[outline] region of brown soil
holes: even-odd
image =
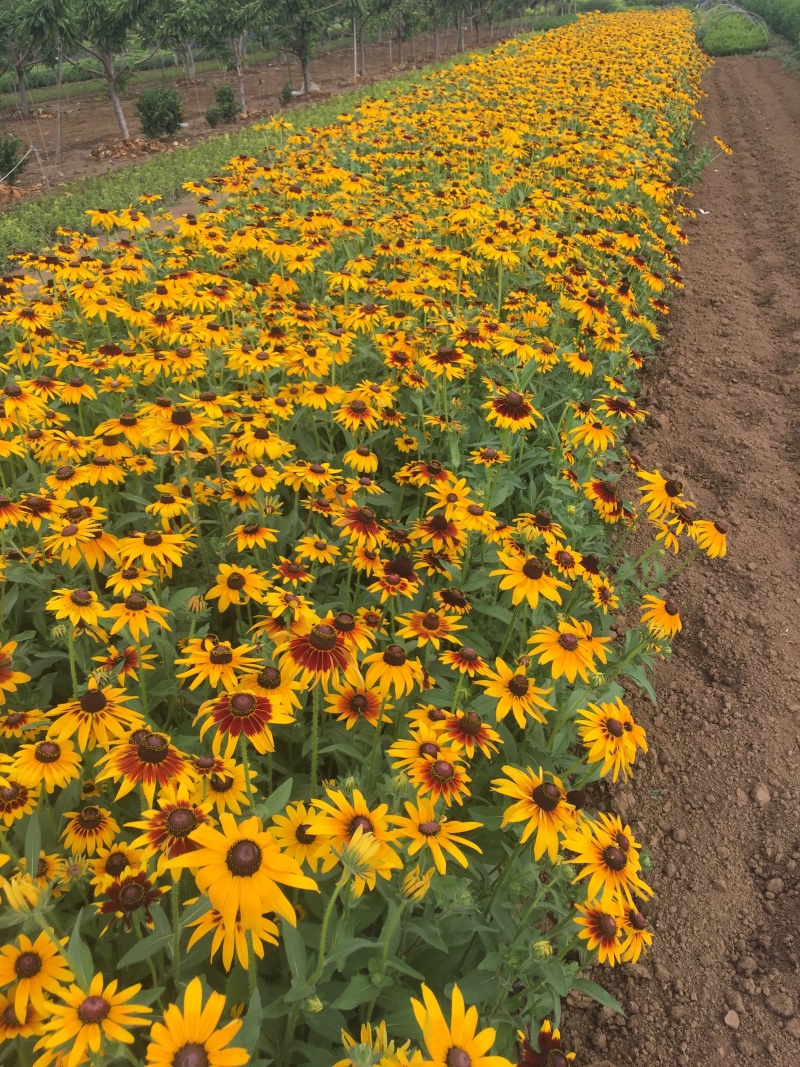
[[[110,143],[120,137],[119,128],[104,89],[87,95],[78,95],[64,98],[62,119],[63,165],[57,168],[54,161],[56,120],[54,101],[33,105],[34,115],[22,116],[11,108],[0,109],[0,124],[5,132],[15,133],[26,147],[34,144],[41,157],[45,174],[32,157],[19,188],[35,193],[41,189],[44,175],[51,184],[109,172],[131,164],[131,154],[96,159],[98,150],[116,152],[120,146]],[[146,85],[177,85],[188,126],[181,129],[173,141],[189,145],[234,127],[222,126],[213,131],[205,119],[205,111],[215,103],[214,88],[223,84],[233,84],[233,75],[223,71],[199,73],[193,85],[172,76]],[[403,61],[400,65],[396,45],[391,50],[388,42],[365,44],[365,75],[357,84],[367,85],[435,61],[433,36],[419,35],[403,44]],[[272,113],[279,109],[279,96],[287,80],[297,90],[302,84],[299,64],[290,58],[287,63],[275,61],[246,68],[246,99],[251,116]],[[316,100],[354,88],[352,48],[344,46],[320,53],[311,64],[312,77],[321,91]],[[140,138],[140,124],[133,107],[139,94],[146,86],[134,85],[121,101],[131,138]],[[456,33],[453,29],[440,33],[440,57],[446,58],[456,52]],[[495,31],[491,38],[487,27],[482,30],[480,47],[486,47],[510,35],[510,30]],[[466,54],[477,45],[472,32],[466,36]],[[163,143],[163,148],[172,148],[173,140]]]
[[[799,547],[793,531],[800,521],[798,401],[800,381],[800,84],[774,59],[741,57],[719,60],[704,78],[706,137],[720,136],[736,154],[715,159],[694,191],[693,208],[705,210],[691,225],[683,262],[686,293],[675,304],[663,353],[645,377],[646,405],[652,413],[639,443],[647,468],[676,474],[705,517],[725,517],[732,523],[728,557],[717,561],[698,558],[670,589],[682,607],[684,630],[675,641],[673,658],[658,670],[659,709],[637,702],[653,746],[632,787],[616,792],[619,813],[627,817],[654,858],[653,950],[637,966],[616,968],[609,985],[626,1010],[627,1021],[584,1001],[565,1013],[565,1029],[579,1048],[578,1063],[599,1067],[623,1065],[730,1067],[800,1064],[800,816],[800,762]]]

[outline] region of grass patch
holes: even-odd
[[[768,47],[769,42],[762,28],[744,16],[736,13],[720,13],[715,11],[705,20],[701,22],[698,28],[698,39],[701,46],[708,55],[715,56],[740,55],[762,50]]]

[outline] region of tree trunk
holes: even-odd
[[[119,128],[122,138],[128,140],[130,135],[117,90],[113,52],[103,52],[102,59],[108,94]]]
[[[475,34],[475,45],[479,47],[481,42],[480,37],[480,20],[478,16],[473,16],[473,23]]]
[[[23,115],[30,115],[30,105],[28,95],[24,67],[17,68],[17,87],[19,99],[20,110]]]
[[[353,57],[354,69],[354,82],[358,81],[359,74],[358,53],[358,30],[356,17],[354,12],[352,19]]]
[[[455,18],[457,35],[456,51],[460,53],[464,50],[464,26],[460,14]]]
[[[363,77],[365,72],[365,47],[363,27],[359,39],[359,73],[360,77]]]
[[[434,21],[434,58],[438,59],[440,55],[440,31],[438,19],[437,17]]]
[[[58,45],[57,81],[56,121],[55,136],[55,165],[60,167],[63,163],[62,132],[62,102],[61,98],[63,59],[62,44],[59,38]]]
[[[301,58],[301,64],[303,84],[302,90],[304,95],[308,95],[311,91],[311,79],[309,65],[309,60],[307,55],[303,55]]]
[[[187,80],[189,83],[193,84],[195,80],[195,62],[193,54],[191,42],[186,39],[182,41],[182,55],[184,68]]]
[[[245,95],[244,70],[244,61],[246,38],[244,32],[230,38],[235,68],[237,92],[237,98],[241,114],[245,114],[247,110]]]

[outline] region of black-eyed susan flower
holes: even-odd
[[[635,895],[642,898],[653,895],[653,891],[639,876],[641,865],[638,853],[640,846],[635,840],[629,827],[623,826],[619,818],[600,813],[598,821],[584,820],[566,833],[563,841],[564,849],[577,854],[572,863],[583,866],[574,881],[589,877],[587,899],[600,899],[600,906],[608,910],[616,901],[633,905]]]
[[[620,962],[621,954],[622,915],[620,906],[614,901],[605,908],[601,907],[598,901],[592,899],[585,904],[576,903],[575,906],[580,915],[573,920],[580,929],[578,936],[586,941],[588,951],[597,953],[599,963],[608,963],[612,966]]]
[[[223,612],[232,604],[243,604],[253,600],[259,603],[263,601],[265,591],[268,587],[268,580],[252,566],[242,567],[223,563],[219,565],[215,584],[205,595],[208,600],[216,599],[218,611]]]
[[[422,1032],[429,1059],[424,1061],[425,1067],[513,1067],[505,1057],[489,1054],[495,1041],[496,1031],[490,1027],[478,1031],[479,1022],[477,1009],[473,1007],[467,1009],[462,995],[457,985],[453,986],[451,1020],[449,1025],[433,992],[424,983],[421,988],[422,1002],[412,998],[411,1002],[417,1023]]]
[[[710,558],[717,558],[725,556],[727,549],[727,535],[730,528],[728,523],[722,520],[715,521],[698,519],[693,522],[691,532],[697,544],[706,554]]]
[[[358,861],[353,874],[354,894],[360,896],[365,888],[374,890],[377,876],[389,880],[393,870],[402,868],[402,862],[393,848],[400,834],[390,828],[387,816],[389,805],[383,804],[371,810],[359,790],[353,790],[351,801],[340,791],[327,787],[326,791],[330,801],[316,799],[311,802],[315,810],[308,832],[324,836],[337,859],[346,863],[344,853],[348,846],[353,846],[357,854],[350,858]],[[360,847],[362,838],[365,849],[362,856]]]
[[[209,800],[199,803],[194,800],[191,786],[187,781],[174,785],[167,785],[160,791],[156,808],[143,811],[141,821],[127,822],[126,826],[145,831],[131,843],[130,848],[138,851],[144,862],[157,855],[156,873],[160,876],[166,873],[168,861],[176,856],[194,851],[200,847],[190,836],[197,827],[210,821],[209,813],[213,803]],[[180,871],[172,868],[171,873],[174,880],[179,880]]]
[[[110,779],[119,785],[115,799],[119,800],[139,785],[148,803],[152,805],[155,790],[175,781],[185,779],[188,773],[188,760],[171,742],[169,736],[143,728],[134,731],[127,739],[115,743],[98,762],[98,766],[106,764],[97,776],[98,783]]]
[[[414,761],[408,768],[408,775],[420,797],[430,794],[431,801],[435,804],[440,796],[449,808],[454,802],[462,806],[464,797],[470,794],[469,783],[471,779],[464,768],[461,755],[452,749],[440,750],[436,756],[424,755]]]
[[[9,738],[34,737],[45,724],[44,713],[38,709],[33,709],[26,711],[9,710],[4,713],[0,714],[0,737]]]
[[[50,1014],[49,998],[61,994],[65,984],[71,982],[74,977],[56,946],[48,935],[43,932],[33,941],[22,933],[14,944],[4,945],[0,950],[0,989],[13,985],[13,1004],[17,1019],[25,1019],[29,1002],[43,1017]],[[59,943],[66,944],[66,938]]]
[[[235,646],[229,642],[213,640],[210,636],[206,638],[190,639],[183,648],[183,658],[176,658],[174,666],[186,666],[187,670],[177,673],[177,678],[191,678],[190,690],[195,690],[206,680],[214,688],[222,687],[228,690],[237,687],[237,673],[252,672],[260,667],[260,661],[256,658],[248,655],[256,646],[248,644]]]
[[[475,684],[485,688],[485,694],[496,700],[495,716],[498,722],[511,712],[522,730],[526,727],[526,715],[539,722],[546,722],[544,711],[553,710],[553,706],[546,701],[545,697],[552,692],[552,688],[540,688],[528,676],[524,665],[520,664],[516,669],[512,669],[503,659],[497,658],[495,662],[496,671],[492,671],[487,667],[481,672],[482,677],[475,679]]]
[[[649,630],[658,637],[671,639],[683,628],[678,606],[671,598],[665,599],[649,594],[643,597],[641,621],[646,624]]]
[[[398,615],[395,620],[398,625],[397,636],[407,639],[416,639],[418,647],[423,647],[429,643],[438,651],[442,640],[448,641],[455,644],[461,644],[459,638],[454,635],[454,631],[466,629],[464,625],[459,623],[459,615],[450,615],[432,610],[426,612],[418,611],[411,612],[406,615]]]
[[[503,576],[500,585],[500,590],[512,590],[512,604],[517,605],[526,600],[532,609],[536,609],[540,596],[555,603],[561,604],[559,589],[568,589],[570,585],[550,575],[548,563],[535,556],[525,557],[500,551],[497,558],[503,566],[489,573],[493,576]]]
[[[233,965],[234,953],[242,969],[248,969],[250,961],[250,945],[257,959],[264,959],[264,944],[278,945],[278,926],[265,915],[258,927],[245,929],[238,918],[233,924],[227,924],[220,912],[214,908],[210,908],[187,926],[195,928],[188,942],[187,949],[191,949],[198,941],[211,934],[210,958],[212,962],[216,954],[221,949],[222,962],[227,972]]]
[[[526,822],[520,841],[525,842],[534,834],[534,859],[538,861],[547,852],[551,862],[555,863],[559,848],[559,838],[563,831],[574,823],[574,808],[566,799],[567,792],[559,778],[540,769],[538,775],[530,766],[524,771],[509,765],[502,767],[506,777],[492,781],[492,790],[516,801],[504,811],[502,826],[517,822]]]
[[[155,1022],[150,1033],[150,1040],[146,1052],[146,1063],[159,1067],[241,1067],[251,1061],[248,1052],[243,1048],[229,1045],[242,1026],[241,1020],[235,1019],[221,1026],[226,1000],[222,994],[211,992],[204,1006],[201,980],[195,976],[189,983],[184,994],[182,1011],[176,1004],[170,1004],[164,1013],[163,1022]]]
[[[336,716],[338,721],[344,722],[347,730],[351,730],[359,721],[364,721],[377,728],[380,717],[384,723],[392,722],[388,713],[392,711],[394,706],[381,693],[379,689],[357,684],[345,680],[333,683],[335,692],[325,697],[325,708],[328,713]]]
[[[287,805],[285,813],[273,815],[274,837],[284,853],[293,858],[301,865],[306,864],[314,874],[319,866],[322,862],[322,873],[330,870],[337,863],[337,858],[330,846],[330,838],[324,834],[310,832],[310,826],[318,813],[302,802]]]
[[[235,527],[229,536],[229,540],[235,540],[237,551],[241,552],[246,549],[259,548],[266,548],[269,543],[275,543],[277,531],[273,528],[267,527],[257,522],[248,522]]]
[[[387,646],[383,652],[376,652],[366,657],[363,662],[367,667],[366,676],[366,688],[376,686],[382,695],[386,696],[394,689],[395,696],[399,698],[412,692],[414,688],[422,683],[422,665],[419,661],[410,659],[404,647],[394,643]]]
[[[120,990],[116,979],[106,984],[102,973],[92,976],[87,993],[75,983],[59,992],[58,999],[50,1003],[43,1036],[38,1047],[44,1047],[53,1055],[60,1056],[64,1067],[79,1067],[121,1042],[129,1046],[134,1040],[131,1028],[145,1024],[153,1008],[135,1003],[130,1003],[142,987],[138,984]]]
[[[102,892],[108,884],[119,879],[125,875],[137,873],[144,864],[144,860],[142,854],[123,842],[117,842],[106,848],[102,846],[98,848],[96,857],[90,862],[91,884]]]
[[[473,759],[477,747],[487,758],[491,758],[492,754],[498,751],[498,744],[502,744],[500,736],[493,728],[483,721],[476,711],[456,708],[454,712],[447,715],[441,725],[440,731],[442,739],[447,741],[456,752],[464,750],[469,759]]]
[[[40,791],[38,787],[31,788],[24,786],[12,776],[5,774],[1,777],[3,783],[0,787],[0,819],[8,829],[17,819],[32,812],[34,806],[38,801]]]
[[[206,895],[228,924],[235,922],[238,914],[245,929],[258,928],[264,912],[275,912],[292,925],[296,925],[297,919],[295,910],[280,885],[317,891],[317,884],[302,873],[297,861],[281,852],[271,832],[264,830],[260,819],[255,816],[238,823],[229,812],[220,814],[220,829],[215,829],[205,823],[192,832],[192,838],[200,848],[169,860],[169,868],[191,868],[200,891]]]
[[[80,776],[81,760],[71,741],[65,740],[58,742],[49,739],[20,746],[14,758],[11,771],[20,784],[30,789],[38,789],[42,784],[48,793],[52,793],[56,788],[62,788],[70,781]]]
[[[437,870],[441,875],[446,873],[447,856],[451,856],[464,868],[468,867],[470,861],[459,846],[471,848],[480,853],[481,849],[462,834],[479,828],[483,825],[478,822],[464,822],[448,819],[446,815],[437,816],[434,805],[430,799],[419,798],[416,804],[405,801],[406,816],[389,816],[389,821],[400,829],[401,840],[407,841],[406,850],[411,857],[425,849],[429,850]]]
[[[636,905],[625,904],[621,909],[622,913],[620,923],[623,942],[621,948],[621,957],[624,962],[636,963],[642,954],[648,950],[653,940],[653,934],[647,927],[647,919]]]
[[[99,847],[109,847],[119,831],[119,825],[108,810],[96,804],[86,804],[78,812],[65,812],[63,818],[68,820],[61,836],[67,849],[76,855],[93,855]]]
[[[589,702],[587,709],[579,709],[576,718],[579,736],[588,750],[586,758],[589,763],[603,763],[599,774],[604,775],[613,770],[613,781],[617,782],[620,772],[626,781],[631,774],[638,749],[648,752],[645,731],[636,724],[630,710],[619,696],[614,701],[602,702],[598,705]]]
[[[199,734],[201,739],[210,728],[216,727],[218,733],[235,741],[242,735],[262,754],[274,751],[274,739],[270,726],[294,722],[294,714],[269,697],[243,686],[223,693],[202,704],[195,720],[205,718]]]
[[[106,613],[107,617],[115,619],[109,631],[112,637],[126,627],[135,642],[140,642],[141,638],[150,636],[149,623],[153,622],[157,629],[172,630],[166,620],[172,614],[169,610],[151,602],[142,593],[134,592],[127,596],[123,602],[111,606]]]
[[[275,652],[283,669],[289,666],[293,668],[303,686],[321,684],[325,690],[342,675],[360,682],[360,675],[356,667],[353,655],[342,636],[333,626],[326,623],[316,623],[310,627],[309,632],[292,637],[277,646]]]
[[[476,650],[470,647],[464,647],[454,651],[446,651],[438,657],[439,661],[454,670],[471,679],[477,674],[484,673],[487,669],[486,664]]]
[[[118,878],[103,884],[101,898],[94,903],[100,914],[110,916],[106,929],[117,920],[121,922],[127,932],[140,922],[152,930],[154,923],[151,906],[159,901],[162,895],[170,890],[167,886],[157,887],[155,874],[149,875],[143,870],[133,873],[124,873]]]
[[[0,1043],[17,1038],[25,1038],[40,1034],[45,1017],[30,1002],[22,1015],[18,1018],[14,1004],[15,990],[11,989],[7,996],[0,994]]]
[[[651,473],[640,469],[636,474],[645,484],[640,490],[642,494],[642,504],[646,505],[648,513],[655,517],[660,517],[669,513],[677,507],[685,507],[691,503],[683,498],[684,486],[681,481],[674,479],[665,479],[657,469]]]
[[[588,671],[594,671],[596,657],[604,664],[608,657],[604,646],[611,638],[597,638],[593,635],[591,623],[585,620],[579,621],[573,618],[569,621],[564,620],[559,622],[556,630],[552,627],[544,627],[536,630],[528,642],[532,647],[532,654],[536,655],[540,664],[549,664],[553,680],[564,675],[569,682],[573,682],[578,674],[584,681],[588,681]]]

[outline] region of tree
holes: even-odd
[[[26,82],[26,71],[36,61],[38,47],[36,39],[29,31],[26,6],[17,0],[0,0],[0,39],[2,43],[0,55],[0,72],[13,71],[16,76],[20,110],[24,116],[30,113]]]
[[[318,0],[275,0],[267,14],[269,34],[272,39],[277,41],[286,51],[296,56],[301,66],[303,82],[303,93],[308,94],[311,90],[310,61],[313,55],[322,27],[333,10],[345,11],[346,0],[335,0],[320,4]]]
[[[149,59],[158,49],[160,41],[156,43],[149,55],[136,62],[126,57],[117,62],[117,57],[124,57],[134,31],[145,19],[154,0],[71,0],[70,13],[75,34],[83,50],[99,62],[101,68],[95,72],[105,80],[107,91],[122,137],[127,139],[129,135],[127,124],[120,102],[119,91],[130,73]]]
[[[222,41],[226,41],[231,50],[236,80],[237,101],[242,114],[247,112],[244,76],[247,38],[250,32],[257,31],[264,21],[263,5],[257,0],[178,0],[176,7],[184,24],[199,43],[216,49]]]

